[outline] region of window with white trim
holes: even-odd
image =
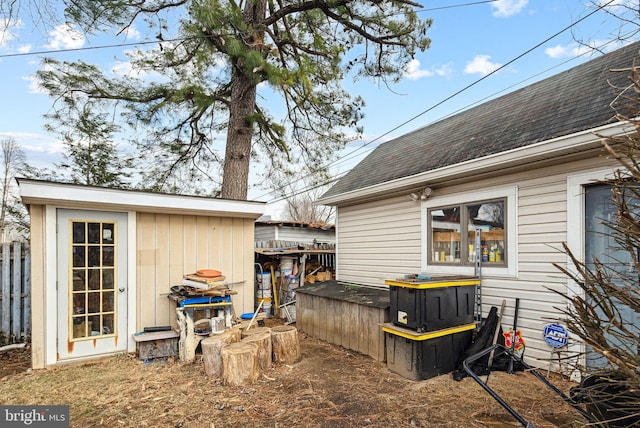
[[[432,265],[474,265],[477,252],[475,251],[476,233],[480,232],[480,249],[479,254],[484,266],[506,267],[508,261],[507,234],[507,198],[498,198],[481,201],[475,201],[451,205],[430,207],[427,211],[428,232],[429,236],[428,263]]]

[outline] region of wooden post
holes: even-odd
[[[255,343],[258,348],[258,363],[261,371],[266,371],[272,367],[272,349],[271,332],[269,328],[269,331],[264,331],[249,335],[243,338],[241,342]]]
[[[253,343],[241,342],[229,344],[223,347],[221,352],[223,365],[223,379],[224,385],[240,386],[250,384],[257,380],[259,376],[258,351],[258,347]]]
[[[291,364],[298,362],[301,358],[300,348],[298,339],[297,328],[289,325],[283,326],[276,326],[271,329],[271,334],[273,353],[273,361],[278,363]]]
[[[229,330],[222,333],[210,336],[201,341],[204,366],[206,374],[218,378],[222,378],[223,373],[222,350],[228,344],[237,342],[235,334]]]

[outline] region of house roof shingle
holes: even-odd
[[[333,196],[471,160],[476,159],[590,129],[617,121],[611,103],[620,92],[622,87],[630,84],[628,79],[629,73],[616,73],[611,70],[628,69],[639,56],[640,41],[606,54],[578,66],[404,135],[380,145],[324,194],[321,199]]]

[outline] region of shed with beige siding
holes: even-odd
[[[32,272],[32,364],[34,368],[44,368],[61,363],[94,358],[119,352],[136,351],[132,334],[154,326],[176,326],[175,306],[167,297],[171,286],[181,283],[183,275],[204,268],[221,270],[230,288],[238,292],[231,297],[235,314],[254,310],[254,221],[264,212],[264,203],[100,188],[25,179],[17,179],[22,200],[28,206],[31,222]]]
[[[604,153],[601,136],[621,135],[632,130],[616,119],[612,104],[622,89],[628,85],[627,74],[609,71],[627,69],[638,59],[640,44],[635,43],[564,72],[382,144],[333,186],[315,203],[336,206],[337,249],[337,281],[384,287],[384,281],[413,273],[475,275],[475,228],[480,232],[482,245],[494,250],[493,259],[483,260],[481,273],[482,313],[486,316],[491,306],[499,307],[504,298],[508,304],[502,324],[506,331],[513,324],[515,299],[520,298],[518,325],[526,341],[526,357],[533,365],[546,366],[552,349],[543,340],[544,325],[562,320],[561,310],[567,303],[559,293],[572,295],[577,289],[552,263],[566,264],[568,260],[561,247],[565,241],[574,253],[584,260],[586,239],[585,212],[589,210],[589,193],[596,180],[604,180],[619,165]],[[439,251],[438,234],[442,229],[458,237],[445,244],[446,252]],[[502,239],[496,244],[484,244],[488,230],[498,230]],[[490,208],[499,210],[494,217],[479,212]],[[573,342],[568,350],[581,351],[581,347]]]

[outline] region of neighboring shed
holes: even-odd
[[[639,60],[640,43],[635,43],[556,75],[404,135],[379,146],[315,202],[337,207],[337,280],[374,286],[384,286],[384,281],[410,273],[473,275],[475,260],[475,232],[480,230],[484,262],[482,269],[482,308],[485,316],[491,306],[500,306],[502,299],[507,299],[507,308],[503,324],[506,329],[513,324],[515,299],[520,298],[518,325],[527,343],[526,357],[536,359],[536,365],[547,365],[551,349],[543,340],[543,326],[559,318],[566,301],[556,292],[572,294],[578,289],[551,264],[568,262],[561,245],[565,241],[582,260],[606,256],[608,245],[598,220],[610,210],[610,197],[606,186],[594,185],[593,181],[606,178],[618,164],[604,154],[600,136],[618,135],[629,129],[616,119],[613,107],[622,108],[625,102],[615,98],[626,88],[628,95],[638,97],[630,87],[629,72],[611,72],[628,69]],[[583,350],[578,345],[572,345],[571,350]]]
[[[28,207],[31,220],[32,288],[32,364],[34,368],[43,368],[65,362],[82,360],[136,349],[131,335],[146,327],[176,325],[176,313],[167,296],[172,285],[180,284],[184,275],[202,268],[213,268],[221,271],[237,294],[231,298],[236,315],[254,309],[254,221],[264,213],[264,203],[188,196],[183,196],[48,182],[21,178],[17,180],[22,201]]]
[[[334,246],[335,242],[335,225],[331,224],[326,224],[303,222],[258,219],[255,223],[255,233],[256,247],[263,248],[271,248],[278,247],[277,242],[286,244],[282,246],[296,245],[307,246],[316,243]]]
[[[296,282],[300,285],[305,284],[305,275],[300,275],[299,269],[305,269],[305,274],[315,271],[322,270],[332,277],[335,269],[335,225],[331,224],[264,219],[256,220],[255,226],[256,266],[258,270],[274,264],[278,265],[282,258],[293,259],[296,266],[295,273],[299,278]]]

